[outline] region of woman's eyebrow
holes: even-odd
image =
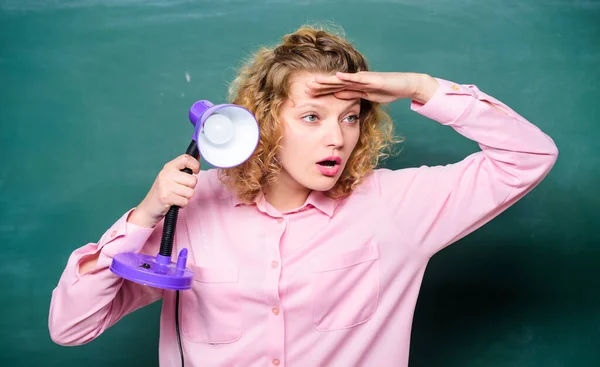
[[[321,108],[325,107],[325,105],[320,103],[310,102],[306,102],[308,103],[304,103],[294,107],[297,108],[301,108],[310,107],[317,108]]]
[[[323,108],[327,106],[324,104],[313,102],[307,102],[302,104],[295,106],[295,108],[303,108],[307,107],[318,108]],[[355,100],[355,101],[347,106],[344,110],[348,110],[358,105],[360,105],[360,100]]]

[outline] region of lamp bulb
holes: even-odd
[[[233,137],[234,131],[233,123],[228,117],[221,114],[213,114],[204,121],[203,127],[203,132],[207,139],[211,142],[218,145],[225,144]]]

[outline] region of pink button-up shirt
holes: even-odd
[[[452,165],[395,170],[377,169],[347,199],[335,201],[318,192],[312,192],[303,206],[282,214],[259,196],[251,206],[243,204],[221,185],[214,170],[200,171],[195,196],[187,208],[180,210],[175,240],[174,259],[181,248],[189,248],[188,265],[194,273],[193,289],[180,292],[180,328],[186,366],[295,367],[406,366],[408,362],[412,317],[426,265],[433,254],[482,226],[527,193],[544,178],[556,161],[558,149],[550,138],[507,106],[471,85],[458,85],[438,78],[441,87],[425,105],[411,103],[412,110],[455,129],[459,133],[479,143],[481,150]],[[128,313],[162,298],[159,356],[161,366],[180,366],[174,321],[175,293],[125,281],[109,271],[112,256],[121,252],[138,252],[157,255],[163,225],[148,230],[126,222],[128,211],[95,243],[90,243],[74,251],[52,296],[49,318],[50,335],[55,342],[64,345],[88,343]],[[78,271],[82,259],[99,251],[100,255],[95,269],[85,274]]]

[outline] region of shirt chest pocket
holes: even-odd
[[[345,252],[321,254],[310,260],[313,271],[312,300],[313,306],[313,324],[317,330],[326,331],[348,328],[361,324],[367,321],[373,316],[378,304],[380,280],[379,269],[379,248],[375,242],[371,241],[360,248]]]
[[[180,324],[184,336],[192,342],[218,344],[223,343],[231,343],[239,339],[241,335],[241,301],[238,277],[238,268],[232,267],[201,267],[189,265],[190,269],[194,272],[194,280],[191,290],[181,292],[181,307]]]

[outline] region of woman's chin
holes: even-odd
[[[338,178],[337,176],[330,176],[318,175],[321,177],[314,177],[308,182],[306,187],[312,190],[317,191],[327,191],[334,187],[337,182]]]

